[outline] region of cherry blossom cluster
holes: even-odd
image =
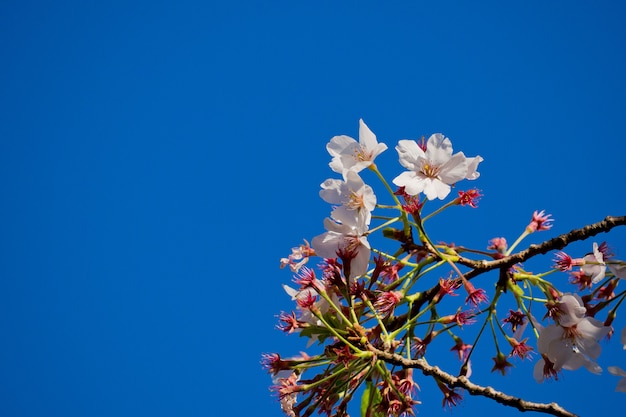
[[[310,352],[287,358],[277,353],[263,354],[262,364],[272,376],[272,387],[285,414],[292,417],[313,415],[348,416],[348,405],[356,399],[365,415],[386,416],[414,415],[420,403],[416,369],[432,380],[441,391],[444,408],[457,405],[465,391],[480,396],[482,388],[470,382],[472,357],[479,338],[492,339],[493,359],[492,371],[507,375],[515,360],[533,360],[535,380],[558,379],[561,372],[584,368],[595,374],[602,371],[598,361],[601,351],[600,341],[613,335],[613,323],[626,292],[617,290],[620,279],[626,279],[626,262],[616,259],[607,243],[593,243],[590,253],[575,259],[562,250],[573,241],[589,237],[581,233],[545,243],[545,251],[518,248],[529,234],[551,230],[552,216],[537,210],[511,246],[504,237],[492,238],[483,250],[439,242],[428,233],[428,219],[445,214],[454,206],[476,208],[482,193],[474,188],[451,193],[462,180],[478,180],[481,156],[468,157],[462,152],[454,153],[450,139],[439,133],[417,140],[400,140],[395,147],[402,170],[389,183],[374,162],[387,148],[361,119],[358,140],[344,135],[332,137],[326,148],[331,157],[329,167],[337,175],[322,182],[319,196],[332,207],[323,224],[325,231],[291,250],[291,254],[280,260],[281,268],[288,267],[294,275],[292,284],[282,286],[294,304],[293,311],[278,314],[278,329],[307,338]],[[459,363],[451,371],[449,366],[433,367],[428,363],[431,345],[448,342],[450,353]],[[554,262],[542,273],[526,272],[522,261],[552,250]],[[568,288],[561,288],[546,278],[553,273],[569,274]],[[626,392],[626,372],[612,365],[608,372],[621,377],[615,389]],[[376,195],[373,186],[364,182],[362,174],[370,174],[385,191],[382,197]],[[493,271],[492,284],[484,288],[477,287],[475,277]],[[463,328],[477,328],[472,340],[462,340]],[[496,308],[499,302],[514,306],[502,317]],[[626,219],[619,218],[603,228],[626,224]],[[550,406],[537,404],[534,411],[553,410]],[[621,332],[621,341],[626,350],[626,327]]]

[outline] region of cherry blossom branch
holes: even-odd
[[[576,241],[587,239],[600,233],[604,233],[608,232],[615,227],[626,225],[626,216],[608,216],[603,220],[583,227],[558,236],[537,245],[530,245],[527,249],[494,261],[487,261],[483,260],[477,261],[459,256],[455,262],[474,269],[463,274],[465,279],[469,279],[491,270],[498,269],[504,270],[520,262],[522,262],[539,254],[544,254],[554,250],[559,250]],[[423,304],[428,302],[440,291],[440,285],[436,284],[431,288],[423,293],[419,300],[412,306],[410,314],[413,315],[420,310]],[[406,319],[406,314],[395,318],[392,324],[389,325],[389,329],[393,330]],[[407,241],[403,246],[408,251],[415,249],[423,249],[423,247]]]
[[[600,233],[607,232],[617,226],[621,226],[626,225],[626,216],[607,216],[604,220],[578,229],[571,230],[570,232],[563,234],[537,245],[530,245],[527,249],[494,261],[475,261],[467,258],[459,257],[458,263],[473,268],[472,270],[464,274],[468,279],[493,269],[502,268],[507,268],[531,258],[539,254],[544,254],[554,250],[560,250],[567,246],[573,242],[587,239]]]
[[[412,368],[419,369],[424,375],[432,377],[444,383],[451,388],[459,387],[465,389],[470,395],[487,397],[501,404],[515,408],[521,411],[534,411],[561,417],[578,417],[577,415],[566,410],[556,403],[538,403],[529,401],[503,393],[489,386],[482,386],[469,381],[468,377],[462,376],[456,377],[442,370],[438,367],[429,365],[425,359],[407,359],[399,355],[382,351],[370,345],[369,347],[370,351],[388,363],[406,368]]]

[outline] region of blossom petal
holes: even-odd
[[[359,142],[367,148],[370,149],[374,149],[378,144],[377,140],[375,135],[364,122],[362,118],[359,121]]]
[[[477,179],[480,175],[480,174],[477,170],[478,164],[484,160],[481,156],[477,156],[472,158],[467,158],[468,167],[468,171],[466,176],[465,178],[469,180],[473,180]]]
[[[399,161],[401,165],[409,170],[413,171],[417,171],[421,169],[422,161],[426,161],[426,156],[424,152],[414,140],[400,140],[396,146],[396,150],[399,156]]]
[[[407,194],[412,195],[416,195],[420,193],[424,190],[425,182],[426,178],[413,171],[405,171],[400,174],[391,181],[396,185],[400,187],[404,187]]]
[[[468,170],[468,166],[467,159],[463,153],[459,152],[450,158],[440,167],[439,176],[444,183],[449,184],[453,184],[466,178]]]
[[[426,196],[428,200],[434,200],[435,198],[444,199],[450,193],[451,187],[447,184],[438,179],[426,178],[423,181],[424,187],[423,191]]]
[[[430,136],[427,142],[426,155],[426,159],[431,163],[438,166],[445,164],[450,158],[452,154],[452,147],[450,139],[446,137],[440,133],[437,133]]]

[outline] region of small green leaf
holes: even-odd
[[[363,393],[361,401],[361,417],[384,417],[384,413],[375,410],[376,406],[380,403],[382,399],[381,395],[379,391],[370,380],[366,382],[366,387]]]

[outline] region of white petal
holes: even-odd
[[[426,157],[424,152],[418,145],[414,140],[400,140],[396,147],[399,157],[399,161],[401,165],[409,170],[413,171],[417,171],[421,169],[422,161],[426,161]]]
[[[342,185],[345,183],[341,180],[337,179],[326,179],[321,185],[322,190],[320,190],[319,194],[322,199],[326,202],[332,204],[342,204],[343,201],[342,196]]]
[[[535,380],[539,383],[542,383],[544,380],[544,372],[543,374],[545,364],[545,360],[543,358],[538,360],[538,361],[535,365],[533,371],[533,376]]]
[[[613,374],[611,375],[626,377],[626,371],[617,366],[609,366],[607,369],[609,373]]]
[[[296,297],[299,291],[285,284],[283,284],[283,288],[287,294],[291,297],[292,300],[296,300]]]
[[[582,299],[576,294],[568,294],[563,295],[559,301],[558,306],[562,313],[558,318],[560,326],[570,327],[580,322],[583,318],[586,312]]]
[[[416,195],[422,192],[424,188],[425,182],[425,177],[419,175],[413,171],[405,171],[400,174],[391,181],[396,185],[400,187],[405,187],[405,192],[410,195]]]
[[[449,160],[452,154],[452,148],[451,141],[443,135],[439,133],[431,135],[427,142],[426,157],[429,162],[437,166],[441,166]]]
[[[369,150],[373,150],[378,144],[377,140],[375,135],[364,122],[361,118],[359,121],[359,141],[362,146],[363,144],[365,148]]]
[[[611,272],[617,277],[621,279],[626,279],[626,264],[609,264],[608,266]]]
[[[447,162],[440,167],[439,176],[444,183],[448,184],[453,184],[462,180],[467,176],[468,166],[467,159],[461,151],[451,157]]]
[[[369,263],[370,256],[371,252],[369,248],[363,245],[359,245],[357,256],[351,260],[350,267],[350,278],[355,278],[359,276],[363,275],[367,272]]]
[[[468,166],[468,171],[466,177],[466,179],[470,180],[474,180],[478,178],[480,174],[477,170],[478,164],[484,160],[481,156],[477,156],[472,158],[467,158]]]
[[[586,317],[578,323],[576,328],[580,332],[582,336],[595,340],[599,340],[607,336],[610,331],[610,327],[604,325],[604,323],[594,318],[590,317]]]
[[[423,191],[426,196],[428,200],[434,200],[436,197],[442,200],[446,198],[449,193],[450,193],[451,187],[438,179],[427,178],[423,181],[424,187]]]
[[[315,251],[317,255],[323,258],[337,258],[337,252],[339,248],[339,244],[342,239],[342,236],[336,233],[332,232],[326,232],[313,238],[311,246]]]
[[[328,152],[332,156],[338,156],[343,154],[348,149],[352,149],[359,146],[355,139],[345,135],[339,135],[332,138],[326,147]]]

